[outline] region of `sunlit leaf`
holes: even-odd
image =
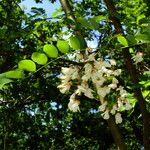
[[[54,9],[56,10],[52,13],[52,17],[55,18],[59,16],[62,12],[62,8],[57,8],[59,9]]]
[[[139,32],[137,32],[135,36],[138,41],[140,41],[149,43],[150,42],[150,38],[148,34],[144,33],[146,34],[143,34]]]
[[[0,88],[1,90],[4,86],[4,85],[9,83],[13,81],[12,80],[7,78],[0,78]]]
[[[43,50],[49,57],[53,58],[57,58],[58,56],[58,52],[57,48],[53,45],[49,44],[45,44],[47,45],[44,45]]]
[[[42,65],[46,64],[48,60],[47,56],[43,53],[38,52],[34,52],[34,54],[33,52],[31,57],[33,61],[41,65]]]
[[[80,49],[85,49],[87,45],[85,39],[81,36],[77,36],[78,39],[80,43]]]
[[[99,23],[97,23],[97,21],[95,19],[91,18],[90,17],[89,21],[91,25],[92,29],[97,30],[99,27]]]
[[[118,35],[117,38],[118,42],[124,46],[128,46],[128,43],[125,37],[121,35]]]
[[[128,44],[131,46],[132,45],[136,45],[137,43],[137,41],[133,35],[129,34],[130,35],[127,35]]]
[[[8,78],[12,78],[17,79],[25,77],[24,76],[24,74],[22,70],[11,70],[13,71],[9,71],[5,73],[5,76]]]
[[[70,45],[73,49],[77,50],[81,48],[79,39],[77,37],[73,36],[72,35],[69,39]]]
[[[28,59],[24,60],[21,60],[18,64],[18,68],[21,69],[25,70],[26,71],[32,72],[36,71],[36,67],[35,63],[31,60],[26,60]]]
[[[67,53],[69,50],[69,45],[67,41],[63,40],[58,40],[57,43],[57,48],[58,48],[60,52],[65,53]]]
[[[77,18],[77,20],[80,24],[81,22],[81,25],[89,29],[91,29],[91,26],[88,20],[82,17],[78,17],[80,18]]]
[[[93,19],[98,20],[96,21],[106,20],[107,18],[107,16],[100,15],[98,16],[93,17]]]

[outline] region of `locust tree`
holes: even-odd
[[[43,8],[32,7],[32,13],[25,14],[23,9],[19,5],[20,1],[10,1],[0,1],[1,20],[0,27],[1,43],[0,89],[1,93],[0,106],[0,114],[2,119],[0,127],[1,145],[1,149],[76,149],[80,148],[85,149],[118,149],[122,150],[129,149],[138,149],[144,145],[145,150],[150,150],[150,129],[149,86],[150,82],[149,57],[150,26],[149,13],[149,2],[141,0],[124,0],[114,1],[110,0],[98,1],[84,0],[79,1],[71,0],[50,1],[49,8],[54,3],[60,3],[60,8],[53,13],[51,18],[46,15]],[[44,1],[35,1],[38,3],[44,3]]]

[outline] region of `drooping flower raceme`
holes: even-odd
[[[71,111],[75,112],[80,111],[79,107],[80,103],[79,99],[76,97],[78,97],[82,94],[91,99],[98,98],[101,104],[99,108],[99,109],[102,113],[102,117],[105,119],[109,119],[110,115],[115,115],[116,123],[121,123],[122,121],[121,115],[119,112],[122,107],[127,110],[131,109],[132,107],[128,101],[127,98],[127,91],[121,86],[119,86],[119,82],[117,79],[117,75],[118,77],[121,73],[121,69],[114,69],[116,65],[116,61],[115,60],[105,61],[101,59],[96,60],[95,55],[96,54],[90,54],[87,50],[84,55],[80,54],[77,58],[78,63],[79,62],[83,62],[83,66],[75,66],[71,65],[70,67],[66,68],[62,67],[62,75],[60,76],[61,82],[61,83],[58,87],[62,93],[66,93],[68,91],[73,87],[73,92],[71,96],[70,97],[70,101],[68,105],[68,107]],[[111,94],[116,93],[116,96],[113,101],[113,105],[108,103],[108,97],[107,97],[111,92]]]

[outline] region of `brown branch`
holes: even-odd
[[[68,18],[74,21],[75,23],[76,21],[75,15],[74,17],[71,7],[71,6],[68,0],[60,0],[61,5],[67,17]]]
[[[145,150],[150,150],[150,117],[148,112],[146,108],[146,102],[143,96],[140,88],[139,87],[139,75],[132,61],[130,51],[129,53],[129,48],[125,48],[123,49],[122,49],[124,60],[129,73],[132,81],[136,88],[134,88],[134,94],[137,99],[139,103],[140,108],[142,115],[144,128],[143,131],[143,139]],[[112,0],[104,0],[104,2],[105,2],[109,12],[109,16],[111,21],[115,28],[117,34],[124,34],[122,26],[119,20],[116,16],[116,14],[117,12],[113,3]]]
[[[119,149],[120,150],[125,150],[126,148],[124,140],[122,134],[121,135],[120,130],[117,125],[116,125],[114,116],[110,116],[110,117],[107,121],[108,124],[112,134],[113,138]]]

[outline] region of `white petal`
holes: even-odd
[[[118,124],[122,122],[122,118],[120,113],[117,113],[115,116],[116,124]]]
[[[80,101],[76,100],[70,100],[69,104],[68,102],[68,107],[71,111],[75,112],[80,111],[79,107]]]
[[[110,64],[114,66],[116,65],[116,62],[113,58],[111,61],[110,59]]]
[[[102,115],[105,120],[109,119],[110,115],[109,116],[109,111],[107,109]]]

